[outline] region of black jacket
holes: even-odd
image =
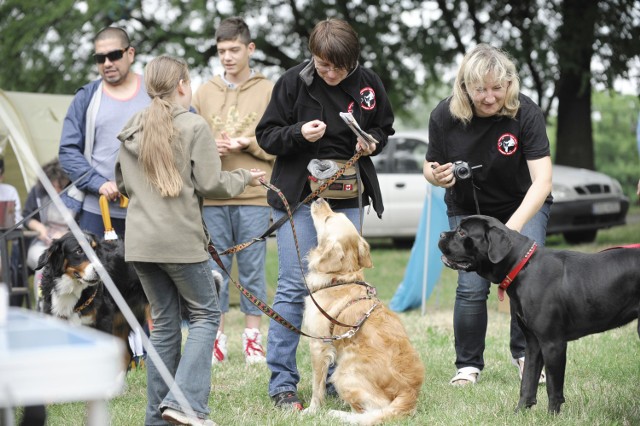
[[[257,142],[266,152],[277,156],[272,174],[271,183],[282,191],[290,205],[294,206],[309,193],[307,183],[309,173],[306,167],[310,160],[317,158],[321,140],[311,143],[302,136],[301,127],[307,122],[318,119],[325,121],[327,113],[336,114],[342,111],[326,111],[314,95],[318,89],[314,65],[312,61],[307,61],[286,71],[275,84],[270,102],[256,129]],[[353,101],[344,111],[350,110],[363,130],[371,134],[379,143],[373,155],[380,153],[387,143],[388,136],[394,133],[393,125],[394,117],[386,92],[380,79],[374,72],[358,65],[339,85]],[[378,216],[382,215],[384,209],[378,181],[374,165],[369,157],[363,156],[358,160],[365,190],[365,197],[369,197]],[[277,194],[270,190],[268,194],[268,202],[272,207],[284,210],[284,206]],[[354,154],[357,141],[354,134],[350,141]],[[330,158],[347,160],[348,158],[332,157]]]

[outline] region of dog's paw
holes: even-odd
[[[360,422],[354,417],[358,415],[355,413],[345,411],[335,410],[329,410],[328,413],[331,416],[341,420],[342,421],[349,424],[360,424]]]
[[[305,411],[309,413],[316,413],[319,409],[321,407],[322,403],[318,398],[312,397],[308,407],[303,411]]]
[[[303,415],[314,414],[318,412],[318,411],[317,407],[311,407],[311,406],[302,410],[301,412]]]

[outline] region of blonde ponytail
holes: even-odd
[[[187,64],[179,59],[164,55],[156,58],[149,62],[145,68],[145,83],[147,91],[152,100],[145,113],[139,160],[147,180],[159,191],[162,197],[177,197],[183,186],[183,181],[176,164],[172,145],[177,132],[174,126],[171,110],[173,105],[172,100],[180,80],[189,81],[189,73]]]

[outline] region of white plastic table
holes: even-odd
[[[125,347],[120,340],[110,335],[83,326],[73,326],[62,320],[24,309],[10,307],[4,320],[0,322],[0,409],[4,409],[7,425],[14,425],[13,407],[81,401],[87,401],[87,425],[106,425],[110,424],[107,400],[122,392],[124,384],[123,359]]]

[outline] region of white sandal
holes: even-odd
[[[480,369],[473,367],[464,367],[459,369],[458,368],[456,375],[450,380],[450,384],[454,386],[464,386],[468,384],[474,384],[478,381],[480,374]]]
[[[512,364],[518,368],[519,372],[519,376],[520,380],[522,380],[524,368],[525,357],[522,357],[518,358],[512,358]],[[541,372],[539,380],[539,384],[545,384],[546,382],[546,377],[544,369]]]

